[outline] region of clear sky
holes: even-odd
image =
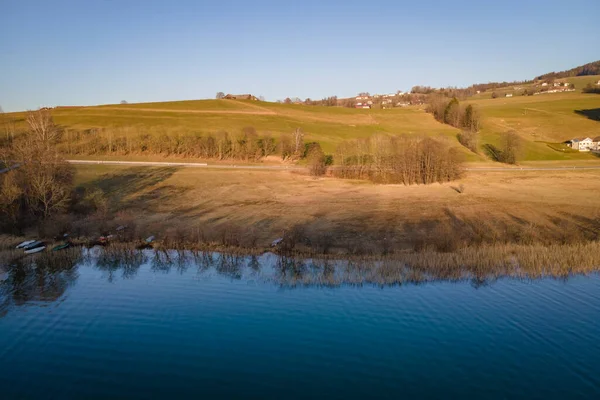
[[[417,84],[436,86],[465,86],[479,82],[528,79],[548,71],[568,69],[600,58],[600,0],[470,0],[430,1],[346,0],[341,1],[159,0],[0,0],[0,105],[6,111],[32,109],[42,106],[93,104],[212,98],[217,91],[262,95],[271,100],[293,97],[353,96],[359,91],[382,92],[408,89]]]

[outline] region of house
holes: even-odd
[[[591,150],[595,151],[599,151],[600,153],[600,136],[598,136],[592,139],[592,145]]]
[[[224,99],[243,100],[255,100],[255,101],[259,100],[257,97],[250,94],[241,94],[237,95],[231,94],[226,94],[228,95],[224,96]]]
[[[507,97],[513,97],[513,94],[512,93],[508,93],[504,96]]]
[[[600,139],[600,137],[594,139],[587,137],[585,138],[575,138],[570,140],[566,142],[567,146],[568,146],[575,150],[584,151],[589,151],[592,149],[597,149],[599,141],[595,141],[595,139]]]

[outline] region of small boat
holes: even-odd
[[[42,247],[38,247],[27,250],[25,250],[25,254],[32,254],[40,252],[46,249],[46,246],[40,246]]]
[[[70,247],[70,243],[63,243],[65,244],[61,244],[54,247],[52,249],[53,252],[59,251],[67,248]]]
[[[43,242],[39,241],[33,241],[33,242],[23,247],[24,250],[30,250],[38,247],[43,246]]]
[[[20,249],[25,247],[35,242],[35,240],[27,240],[29,241],[25,241],[16,246],[16,249]]]

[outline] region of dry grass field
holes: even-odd
[[[423,186],[375,185],[361,181],[352,181],[329,178],[316,179],[294,172],[176,168],[155,168],[111,166],[77,166],[77,184],[89,188],[100,188],[109,200],[108,213],[91,219],[89,225],[99,230],[113,228],[125,221],[136,226],[136,235],[154,234],[160,237],[188,235],[193,232],[216,240],[227,235],[247,246],[266,246],[274,239],[292,231],[301,232],[304,241],[319,250],[335,249],[341,252],[372,252],[387,248],[410,249],[430,246],[449,251],[462,246],[483,243],[569,243],[575,241],[597,239],[600,232],[600,171],[565,171],[471,172],[462,180],[454,183]],[[459,194],[460,184],[465,190]]]

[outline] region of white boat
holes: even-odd
[[[44,246],[40,247],[37,247],[29,250],[25,250],[25,254],[32,254],[40,252],[44,250],[45,250],[46,247]]]
[[[271,247],[276,247],[283,242],[283,238],[279,238],[275,239],[271,244]]]
[[[29,241],[25,241],[16,246],[16,250],[17,249],[23,248],[35,242],[35,240],[27,240]]]
[[[26,250],[31,250],[31,249],[39,247],[43,245],[43,242],[39,241],[33,241],[33,242],[23,247]]]

